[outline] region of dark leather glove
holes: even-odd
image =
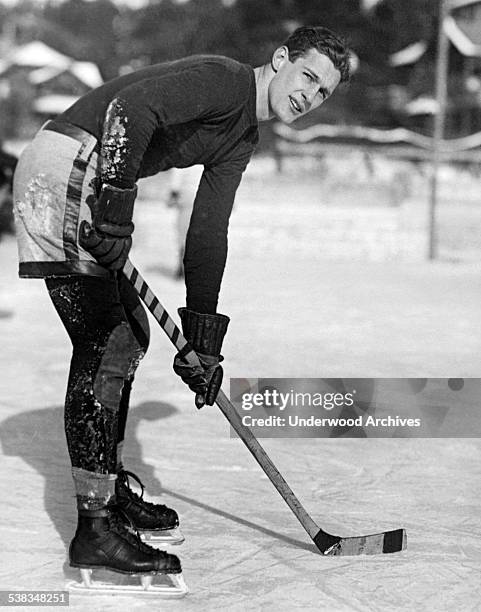
[[[220,354],[223,340],[230,320],[227,316],[219,314],[202,314],[182,307],[178,312],[181,318],[183,333],[185,337],[197,354],[201,365],[196,367],[190,364],[178,353],[174,360],[174,370],[196,395],[195,402],[198,409],[206,405],[213,405],[222,383],[223,375],[223,370],[220,363],[224,358]]]
[[[92,224],[82,220],[80,227],[79,244],[92,255],[102,265],[111,270],[121,270],[126,261],[132,244],[132,235],[135,226],[132,221],[134,204],[137,192],[136,186],[132,189],[119,189],[106,184],[102,188],[97,199],[93,194],[86,199],[91,210],[92,216]]]

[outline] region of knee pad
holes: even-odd
[[[144,355],[144,351],[136,339],[129,325],[124,322],[114,328],[110,334],[94,382],[93,389],[95,398],[104,406],[111,410],[118,410],[124,380],[132,377],[139,362]]]

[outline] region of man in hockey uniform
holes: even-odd
[[[73,348],[65,406],[65,429],[77,499],[78,526],[69,551],[71,565],[82,568],[102,567],[125,573],[181,573],[179,558],[146,545],[129,527],[130,523],[139,531],[174,529],[179,523],[175,510],[148,502],[132,491],[121,457],[130,393],[136,367],[148,348],[149,336],[148,320],[137,296],[121,272],[132,244],[132,218],[138,180],[168,169],[201,164],[204,168],[196,195],[184,255],[186,307],[179,309],[184,334],[198,354],[203,369],[193,368],[176,355],[173,369],[196,395],[196,406],[213,405],[222,380],[221,346],[230,319],[217,312],[217,301],[227,254],[227,228],[236,190],[258,140],[258,122],[273,117],[288,124],[321,104],[349,74],[349,53],[341,39],[323,27],[303,27],[295,31],[274,53],[270,63],[255,68],[221,56],[196,56],[148,67],[117,78],[88,93],[57,118],[46,123],[21,156],[15,175],[14,195],[21,278],[44,278],[49,295],[71,340]]]

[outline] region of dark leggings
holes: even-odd
[[[119,274],[116,278],[109,279],[85,276],[46,278],[46,284],[53,303],[71,340],[73,347],[65,405],[65,429],[69,454],[72,466],[98,473],[115,473],[117,461],[117,444],[123,441],[128,409],[130,391],[135,370],[149,344],[149,329],[147,316],[136,293],[124,276]]]

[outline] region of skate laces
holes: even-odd
[[[143,506],[153,511],[159,511],[164,512],[167,510],[167,506],[160,504],[149,502],[143,498],[145,488],[139,477],[133,472],[124,469],[117,475],[120,485],[125,487],[130,498],[136,501],[141,502]],[[137,482],[141,489],[141,493],[140,496],[131,488],[129,478],[131,478]]]
[[[128,516],[121,507],[112,504],[109,508],[109,523],[112,529],[127,540],[131,544],[143,552],[150,553],[156,552],[156,549],[144,543],[138,531]]]

